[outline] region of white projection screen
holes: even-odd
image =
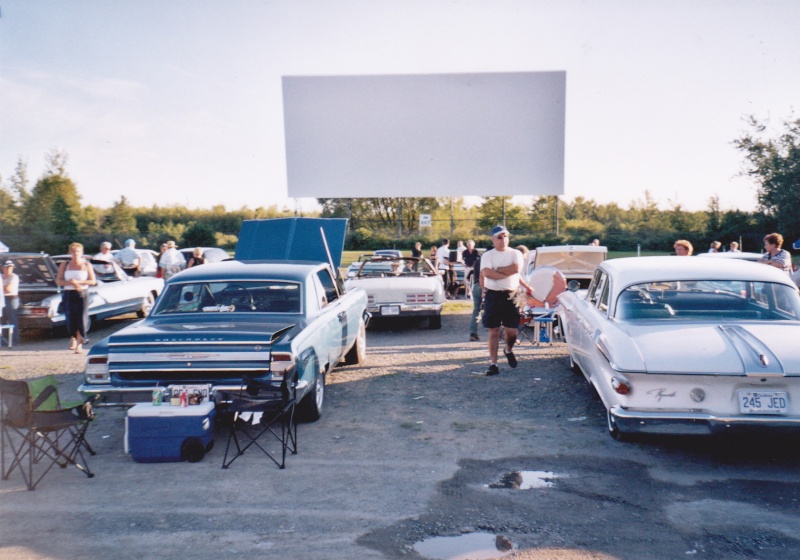
[[[384,197],[562,195],[564,187],[565,111],[566,72],[543,72],[346,76],[286,76],[282,79],[289,197],[341,198]]]

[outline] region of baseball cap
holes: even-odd
[[[10,260],[6,260],[3,266],[14,266],[14,263]]]
[[[491,231],[491,237],[494,237],[502,233],[504,233],[509,234],[509,233],[505,226],[500,225],[496,225]]]
[[[125,242],[125,246],[135,246],[135,241],[132,239],[127,239]]]

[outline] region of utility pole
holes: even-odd
[[[556,194],[555,199],[555,233],[557,237],[559,234],[559,198]]]
[[[504,196],[500,198],[502,198],[502,224],[505,228],[506,226],[506,197]]]

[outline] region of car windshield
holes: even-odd
[[[364,262],[359,271],[356,277],[363,278],[388,277],[414,277],[435,276],[436,272],[432,268],[426,261],[414,258],[374,258]]]
[[[171,284],[166,289],[152,315],[180,314],[245,312],[250,313],[301,313],[301,292],[299,283],[271,281],[209,281],[192,283]]]
[[[621,293],[617,302],[616,317],[622,320],[664,319],[675,320],[688,319],[692,320],[705,319],[716,321],[725,320],[800,320],[800,297],[795,289],[787,285],[765,282],[733,280],[700,280],[696,281],[676,281],[652,282],[630,286]]]

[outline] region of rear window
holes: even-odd
[[[616,316],[623,320],[655,319],[660,320],[707,319],[716,321],[735,320],[800,320],[800,298],[796,290],[787,285],[763,282],[721,280],[699,280],[701,281],[654,282],[635,285],[624,290],[618,298]]]
[[[154,315],[243,312],[248,313],[301,313],[301,292],[299,283],[268,281],[215,281],[177,284],[172,284],[167,287],[153,313]]]

